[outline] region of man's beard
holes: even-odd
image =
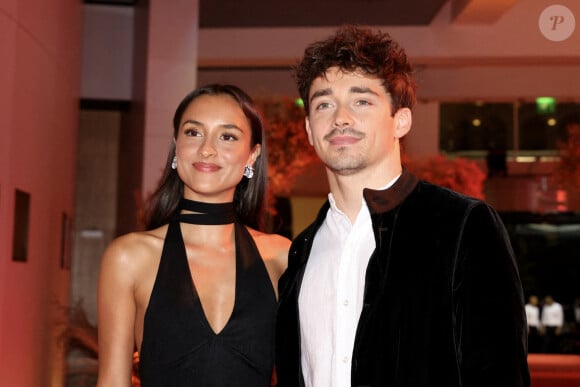
[[[367,164],[366,160],[363,154],[348,155],[349,150],[347,146],[344,146],[337,149],[338,154],[334,154],[330,157],[324,160],[326,167],[336,174],[345,176],[354,174],[363,169],[366,168]],[[366,137],[365,133],[351,128],[334,128],[333,130],[324,136],[324,140],[329,141],[336,135],[343,135],[347,134],[360,140]]]
[[[367,164],[366,160],[363,155],[359,154],[353,155],[341,155],[345,149],[341,147],[338,151],[339,155],[335,155],[330,159],[326,159],[325,162],[326,167],[336,174],[339,175],[345,176],[354,174],[363,169],[366,168]]]

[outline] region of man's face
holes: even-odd
[[[358,72],[344,72],[334,66],[323,75],[312,82],[309,98],[310,108],[306,123],[306,128],[309,140],[328,169],[338,175],[351,175],[368,168],[375,169],[391,169],[395,166],[400,166],[400,158],[398,140],[410,130],[411,118],[410,110],[402,107],[393,117],[391,113],[391,97],[386,91],[380,79]]]

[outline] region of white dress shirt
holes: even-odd
[[[370,213],[367,205],[363,198],[361,208],[353,225],[345,214],[337,208],[333,195],[329,194],[330,208],[323,223],[316,234],[303,279],[299,296],[299,307],[301,342],[301,364],[306,387],[351,387],[351,359],[356,331],[363,303],[366,267],[376,246],[373,234]],[[387,188],[396,181],[397,177],[382,189]]]
[[[540,311],[538,306],[530,304],[526,304],[525,306],[525,310],[527,321],[527,325],[530,327],[540,328]]]
[[[564,323],[564,318],[563,307],[558,302],[554,302],[550,305],[544,305],[542,309],[541,316],[541,324],[546,327],[562,327]]]

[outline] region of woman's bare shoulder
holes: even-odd
[[[288,252],[291,242],[288,238],[277,234],[271,234],[248,228],[250,233],[254,240],[264,260],[280,260],[286,266]]]
[[[254,239],[257,243],[269,246],[275,249],[277,248],[288,249],[290,245],[291,241],[287,238],[279,234],[275,234],[267,233],[250,228],[248,228],[250,234]]]
[[[113,240],[108,246],[103,256],[103,264],[111,264],[115,266],[122,266],[128,269],[129,268],[145,264],[146,262],[160,254],[163,245],[166,229],[166,225],[157,229],[146,231],[134,232],[123,235]]]

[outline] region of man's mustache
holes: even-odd
[[[365,133],[351,128],[346,127],[348,128],[335,128],[333,129],[322,138],[327,141],[338,135],[349,135],[357,138],[361,138],[365,137]]]

